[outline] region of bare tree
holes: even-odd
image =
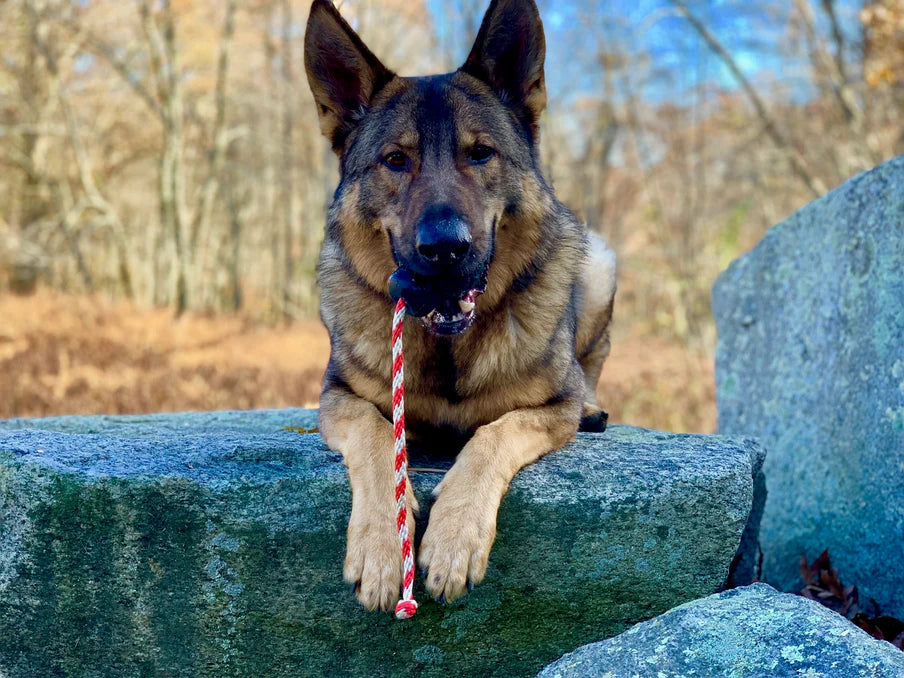
[[[672,2],[688,22],[713,51],[725,64],[747,96],[766,132],[776,145],[786,153],[793,172],[802,180],[814,197],[818,197],[827,191],[826,185],[810,168],[807,160],[796,146],[787,138],[762,98],[739,67],[736,60],[732,55],[696,15],[692,13],[683,0],[672,0]]]

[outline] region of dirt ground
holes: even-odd
[[[316,407],[323,370],[329,354],[328,336],[318,321],[299,322],[285,327],[264,327],[243,316],[187,316],[175,320],[168,310],[146,310],[93,297],[69,296],[41,290],[30,297],[0,295],[0,418],[65,414],[134,413],[189,410]],[[634,336],[624,329],[627,320],[621,318],[599,388],[601,402],[615,422],[674,431],[714,431],[716,422],[712,360],[706,356],[656,337]]]

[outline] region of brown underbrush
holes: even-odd
[[[0,418],[68,414],[133,413],[190,410],[275,408],[290,406],[316,406],[323,371],[330,352],[326,331],[316,320],[269,328],[241,315],[206,316],[189,314],[177,319],[167,310],[148,310],[96,297],[65,295],[41,289],[31,296],[0,295]],[[681,344],[631,329],[629,319],[620,317],[613,341],[613,349],[600,384],[600,399],[614,422],[675,431],[711,431],[716,429],[712,359]]]

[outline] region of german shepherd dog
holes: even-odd
[[[495,535],[498,506],[513,477],[521,468],[574,439],[577,429],[604,430],[607,416],[595,402],[596,385],[610,347],[609,328],[615,290],[615,255],[561,204],[540,170],[537,125],[546,102],[544,75],[545,37],[534,0],[492,0],[465,64],[454,73],[415,78],[399,77],[382,65],[328,0],[314,0],[305,33],[305,64],[323,132],[340,159],[341,178],[330,207],[318,270],[322,318],[330,334],[331,350],[320,402],[320,431],[327,445],[343,455],[353,493],[343,574],[365,608],[389,610],[398,599],[403,575],[395,518],[393,429],[391,423],[391,321],[395,298],[404,298],[408,313],[404,322],[406,419],[409,435],[426,447],[443,444],[453,432],[464,444],[436,491],[435,500],[417,553],[428,592],[442,602],[459,598],[484,577]],[[417,502],[408,489],[409,530],[414,533]]]

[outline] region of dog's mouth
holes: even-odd
[[[484,280],[475,281],[471,286],[464,286],[466,291],[451,291],[447,289],[438,289],[413,275],[401,267],[390,277],[389,292],[393,299],[404,298],[407,312],[418,319],[429,332],[441,336],[451,336],[461,333],[470,327],[476,316],[476,298],[486,290]]]
[[[437,335],[446,336],[458,334],[467,329],[473,322],[476,315],[476,298],[484,291],[476,288],[468,291],[464,296],[459,299],[442,303],[438,308],[434,308],[425,315],[417,317],[428,330]]]

